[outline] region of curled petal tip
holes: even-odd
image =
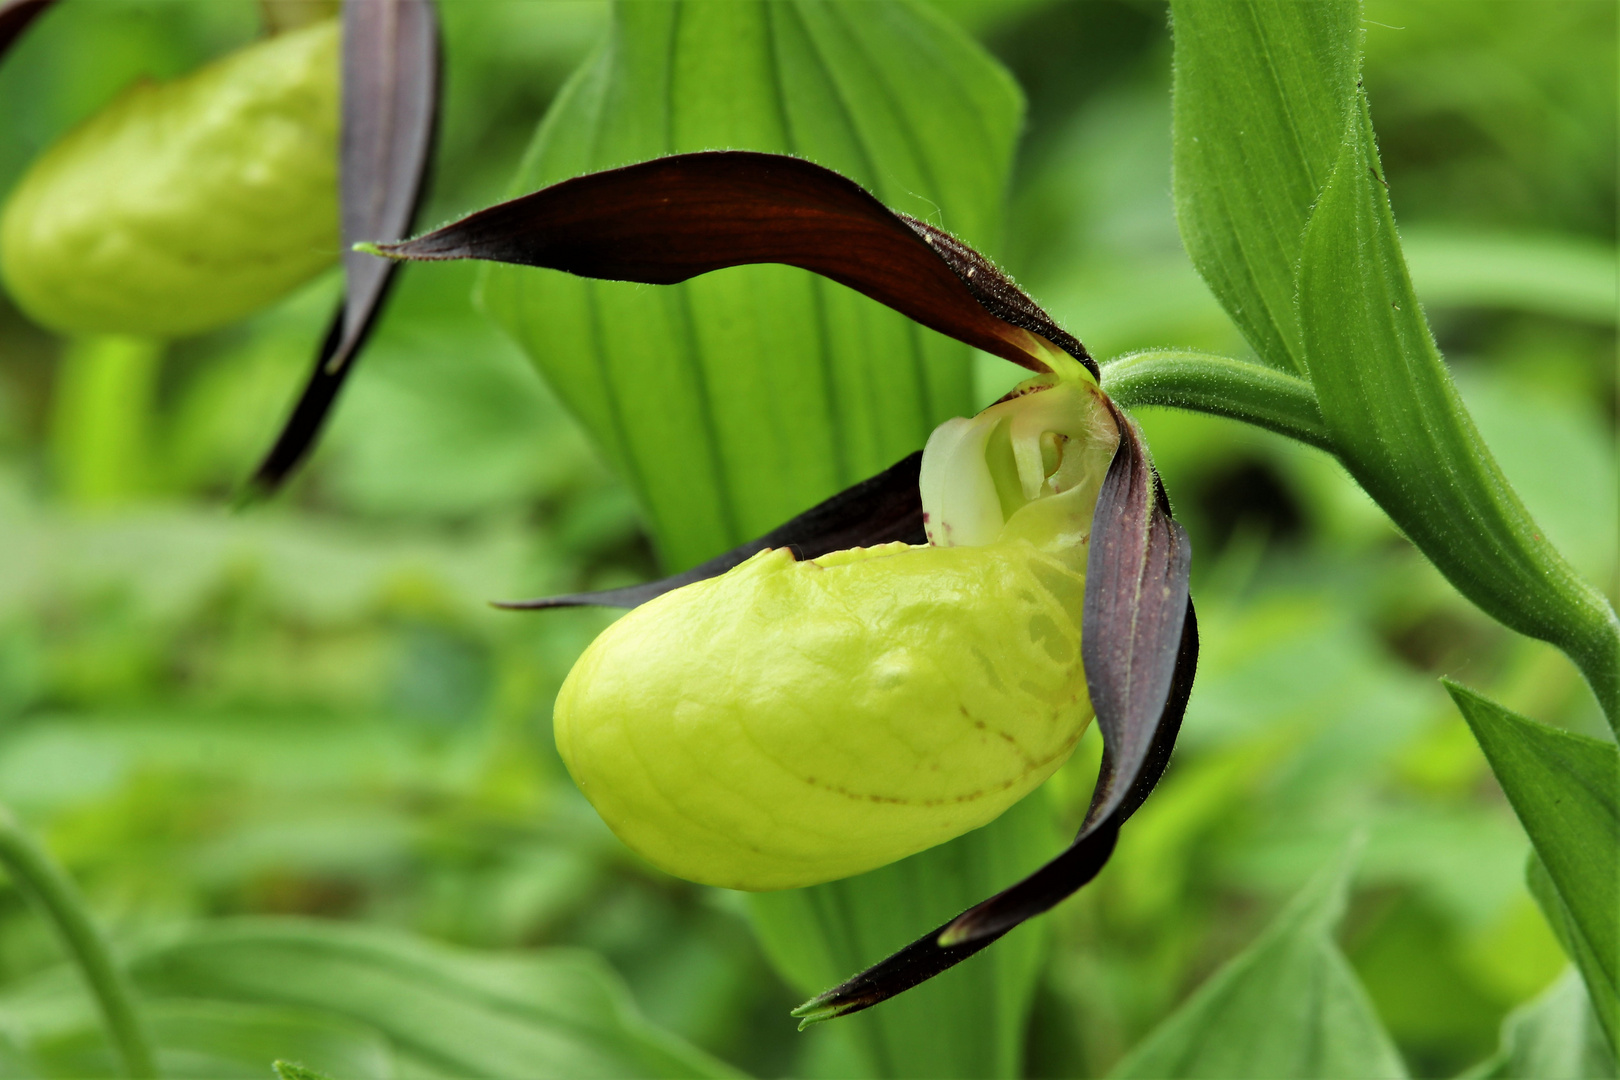
[[[836,1002],[833,994],[829,992],[818,996],[793,1009],[789,1015],[800,1020],[798,1030],[802,1031],[814,1024],[834,1019],[851,1009],[849,1004]]]
[[[401,257],[391,249],[396,246],[367,241],[363,241],[352,244],[351,251],[368,254],[401,262]]]

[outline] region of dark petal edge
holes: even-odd
[[[676,575],[650,583],[597,592],[571,594],[532,600],[495,603],[498,608],[529,610],[588,605],[633,608],[676,588],[725,573],[763,549],[789,547],[800,561],[853,547],[900,541],[913,544],[926,544],[918,482],[921,458],[919,450],[889,468],[842,491],[759,538]]]
[[[42,14],[53,4],[55,0],[3,0],[0,4],[0,59],[3,59],[5,55],[37,17]]]
[[[478,259],[557,269],[583,277],[671,285],[714,270],[755,263],[783,263],[809,270],[854,289],[935,330],[1036,371],[1047,370],[1036,334],[1078,359],[1096,377],[1099,369],[1080,342],[1064,331],[990,261],[941,230],[892,211],[852,180],[800,158],[747,151],[708,151],[666,157],[577,177],[489,208],[403,244],[377,244],[378,254],[409,260]]]
[[[368,338],[391,287],[397,266],[348,249],[357,242],[384,237],[399,239],[408,233],[423,191],[436,131],[440,75],[439,32],[432,0],[345,0],[343,11],[341,202],[346,297],[334,316],[305,387],[278,439],[255,473],[250,487],[263,494],[276,490],[311,449],[358,354]]]
[[[1047,910],[1093,879],[1111,855],[1121,826],[1144,801],[1166,768],[1190,694],[1198,655],[1196,616],[1188,591],[1190,546],[1183,530],[1170,518],[1167,501],[1133,422],[1115,410],[1123,437],[1099,497],[1089,553],[1082,644],[1087,680],[1105,747],[1097,785],[1085,820],[1073,844],[1035,873],[947,922],[885,960],[793,1010],[804,1025],[863,1010],[915,986],[975,954],[1024,921]]]

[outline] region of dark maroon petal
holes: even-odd
[[[0,0],[0,59],[2,59],[33,21],[54,3],[54,0]]]
[[[913,544],[926,544],[918,482],[921,451],[912,453],[893,466],[842,491],[763,536],[683,572],[657,581],[618,589],[496,604],[501,608],[528,610],[587,605],[633,608],[674,589],[724,573],[763,549],[789,547],[800,561],[843,549],[900,541]]]
[[[341,205],[346,296],[330,327],[305,388],[276,443],[255,474],[253,485],[263,491],[274,491],[311,448],[356,356],[371,332],[398,266],[349,250],[357,242],[384,237],[398,239],[407,234],[420,199],[435,134],[439,88],[439,49],[437,20],[430,0],[346,0],[343,7]]]
[[[755,263],[785,263],[818,273],[864,294],[937,331],[1036,371],[1048,370],[1036,334],[1074,356],[1096,375],[1096,366],[1081,344],[1058,326],[987,259],[937,228],[893,212],[853,181],[801,158],[745,151],[715,151],[671,156],[578,177],[487,209],[406,243],[378,245],[391,258],[430,260],[471,258],[558,269],[584,277],[669,285],[722,268]]]
[[[947,922],[890,957],[800,1007],[793,1013],[811,1023],[865,1009],[916,985],[973,955],[1024,921],[1047,910],[1093,879],[1110,857],[1122,825],[1143,802],[1166,768],[1191,691],[1198,651],[1196,617],[1188,591],[1191,549],[1183,530],[1170,518],[1168,505],[1134,424],[1116,410],[1122,438],[1098,499],[1088,561],[1082,644],[1088,686],[1105,747],[1098,780],[1086,818],[1074,842],[1060,855],[1023,880]]]
[[[1135,423],[1114,408],[1121,433],[1120,446],[1101,490],[1093,520],[1082,626],[1082,652],[1090,697],[1113,768],[1105,769],[1087,821],[1111,817],[1128,797],[1137,776],[1143,771],[1176,676],[1188,600],[1191,548],[1185,533],[1171,518],[1168,503]]]

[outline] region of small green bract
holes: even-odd
[[[277,298],[332,263],[338,255],[337,157],[339,25],[331,20],[252,45],[173,83],[139,83],[41,155],[17,187],[0,218],[0,272],[17,303],[33,320],[65,334],[118,333],[169,338],[198,333],[238,319]]]
[[[931,439],[923,460],[922,495],[933,543],[857,548],[799,562],[787,548],[763,551],[726,574],[675,590],[631,612],[597,638],[569,674],[554,709],[557,745],[574,778],[604,819],[629,846],[673,875],[749,891],[797,887],[856,874],[886,864],[986,824],[1038,786],[1067,759],[1092,716],[1079,647],[1091,512],[1119,435],[1093,384],[1042,377],[972,420],[949,420]]]

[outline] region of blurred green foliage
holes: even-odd
[[[281,421],[337,293],[328,278],[237,327],[163,348],[51,338],[0,301],[0,791],[75,874],[120,945],[144,958],[196,921],[227,937],[245,916],[297,916],[358,924],[404,949],[491,949],[468,963],[552,964],[551,945],[595,952],[628,984],[641,1020],[755,1075],[838,1075],[845,1067],[827,1030],[796,1034],[786,1012],[797,996],[774,976],[749,932],[740,897],[664,878],[626,853],[572,788],[550,744],[549,702],[575,655],[610,616],[601,612],[495,613],[484,600],[628,582],[657,569],[636,503],[506,338],[473,308],[471,270],[408,271],[324,446],[294,490],[272,505],[233,513],[229,498]],[[1225,420],[1148,410],[1140,418],[1192,539],[1205,654],[1175,763],[1099,880],[1049,916],[1052,944],[1027,1043],[1033,1076],[1101,1076],[1222,963],[1243,949],[1358,828],[1368,838],[1336,938],[1414,1076],[1449,1076],[1498,1052],[1498,1025],[1519,1005],[1495,1069],[1532,1051],[1542,1030],[1585,1030],[1559,997],[1565,958],[1523,883],[1528,841],[1436,676],[1449,673],[1519,712],[1595,737],[1606,731],[1580,676],[1554,649],[1504,632],[1456,595],[1326,456]],[[1372,0],[1366,10],[1368,92],[1417,288],[1484,436],[1549,537],[1612,596],[1617,583],[1615,284],[1617,8],[1598,0]],[[1006,63],[1030,99],[1001,257],[1027,288],[1101,357],[1147,346],[1244,347],[1181,251],[1170,204],[1169,41],[1162,4],[1127,2],[941,3]],[[39,22],[0,71],[0,192],[47,143],[140,75],[172,76],[259,32],[252,2],[67,1]],[[606,27],[600,3],[444,3],[448,90],[429,224],[499,198],[550,98]],[[46,1029],[65,1072],[106,1067],[53,941],[9,886],[0,892],[0,1072],[38,1069],[19,1045]],[[262,1055],[379,1074],[400,1043],[365,1015],[328,1012],[296,1029],[332,1050],[266,1047]],[[315,1006],[246,998],[238,1005],[164,1005],[153,1024],[263,1039],[262,1012]],[[1079,821],[1100,747],[1094,736],[1039,796],[1066,828]],[[986,402],[1018,377],[1002,362],[980,357],[978,396]]]

